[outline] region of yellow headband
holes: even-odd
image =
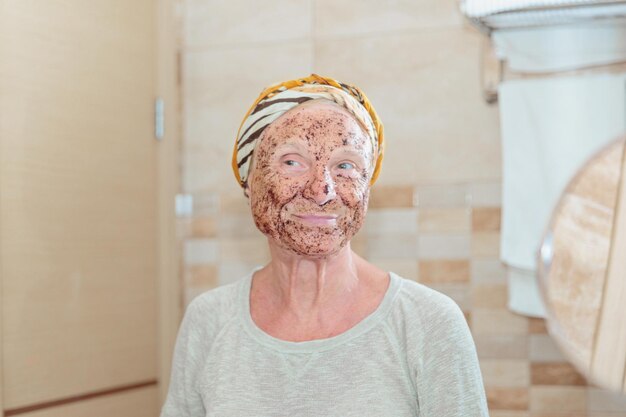
[[[363,92],[354,86],[339,82],[333,79],[315,74],[310,76],[275,84],[263,90],[246,114],[238,130],[232,157],[232,166],[236,179],[242,187],[247,179],[253,152],[263,131],[268,125],[290,109],[310,100],[318,98],[327,98],[344,107],[354,115],[368,133],[373,143],[374,151],[378,150],[378,156],[370,184],[373,185],[379,174],[383,158],[384,148],[383,125],[373,107]]]

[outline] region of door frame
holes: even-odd
[[[159,403],[164,403],[169,385],[171,362],[175,341],[183,311],[183,304],[181,275],[181,253],[176,237],[176,225],[175,198],[181,187],[179,166],[182,135],[181,108],[180,39],[182,20],[179,11],[182,5],[182,0],[158,0],[156,22],[156,95],[164,100],[164,135],[158,144],[157,156],[158,222],[158,292],[159,296],[158,309],[158,342],[159,354],[158,375]]]

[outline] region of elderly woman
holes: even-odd
[[[274,85],[262,92],[242,122],[236,141],[233,159],[234,172],[249,201],[255,224],[267,238],[272,261],[235,282],[203,293],[194,299],[187,308],[175,346],[170,387],[161,417],[245,416],[438,417],[488,416],[482,379],[471,334],[460,308],[448,297],[425,286],[374,266],[353,252],[349,243],[365,221],[370,189],[379,172],[383,151],[383,127],[365,95],[356,87],[314,74],[310,76]]]

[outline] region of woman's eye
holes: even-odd
[[[355,168],[356,167],[352,164],[347,162],[343,162],[338,165],[340,169],[342,169],[346,170]]]
[[[283,162],[287,165],[292,166],[298,166],[299,164],[300,163],[294,160],[286,160]]]

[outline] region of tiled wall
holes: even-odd
[[[235,133],[248,107],[264,87],[275,82],[316,73],[359,85],[373,102],[385,126],[387,145],[381,176],[373,188],[365,226],[351,242],[355,251],[379,266],[442,291],[454,298],[465,312],[476,342],[492,417],[626,416],[626,398],[587,385],[584,379],[568,364],[547,334],[542,320],[521,317],[506,310],[507,289],[505,272],[498,259],[501,204],[501,165],[497,107],[488,107],[481,98],[478,61],[480,36],[463,22],[454,0],[375,1],[371,0],[276,0],[264,2],[242,1],[186,0],[182,51],[184,108],[183,191],[194,197],[194,215],[180,221],[179,231],[185,263],[181,267],[186,303],[201,292],[239,278],[269,259],[265,238],[255,229],[245,200],[229,167]]]

